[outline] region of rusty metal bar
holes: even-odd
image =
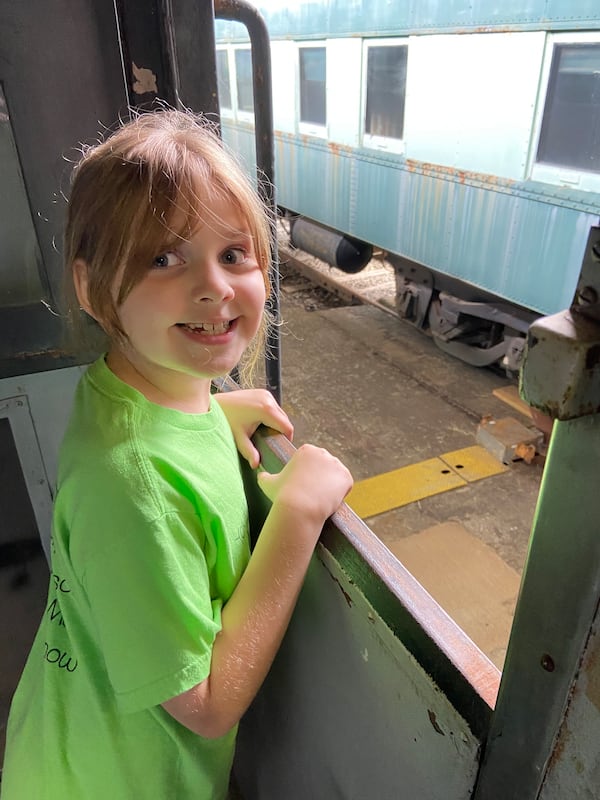
[[[343,504],[324,526],[320,542],[340,564],[345,572],[357,585],[375,609],[467,721],[476,735],[485,739],[500,681],[500,672],[477,647],[371,530],[347,505]],[[282,435],[261,425],[253,439],[261,455],[261,468],[273,473],[279,472],[296,451],[294,445]],[[251,531],[256,538],[271,505],[257,486],[254,474],[247,468],[244,476],[251,517]],[[219,391],[229,391],[239,388],[231,379],[225,378],[213,382]]]
[[[344,503],[325,525],[320,542],[334,557],[412,654],[464,717],[478,736],[485,736],[500,681],[500,672],[475,645],[362,520]],[[267,471],[278,472],[291,457],[295,448],[285,437],[263,428],[258,431],[257,442],[263,466]],[[267,504],[254,489],[251,495],[255,511],[257,502],[266,513]]]

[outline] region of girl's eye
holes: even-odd
[[[223,251],[221,255],[221,262],[227,265],[232,264],[240,264],[247,260],[248,255],[245,249],[240,247],[230,247]]]
[[[173,251],[169,251],[161,254],[154,258],[152,266],[156,269],[163,269],[181,264],[183,260]]]

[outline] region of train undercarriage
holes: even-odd
[[[399,316],[430,335],[441,350],[473,366],[482,367],[498,366],[510,376],[517,376],[522,360],[528,327],[539,315],[505,301],[476,287],[393,253],[383,253],[385,260],[393,267],[395,276],[395,310]],[[365,268],[374,254],[372,246],[285,211],[283,216],[290,217],[289,235],[292,246],[306,252],[347,273],[354,274]]]
[[[522,360],[527,330],[538,315],[512,305],[462,282],[434,272],[425,267],[389,253],[387,259],[394,267],[396,282],[396,309],[399,315],[416,326],[429,332],[440,349],[474,366],[481,367],[499,365],[510,376],[518,374]]]

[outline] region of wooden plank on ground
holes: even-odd
[[[495,551],[455,521],[450,520],[407,537],[386,541],[386,545],[423,586],[499,669],[503,666],[520,584],[520,575],[501,559]]]
[[[495,389],[492,393],[500,400],[521,413],[525,416],[531,419],[531,407],[524,401],[520,398],[517,386],[513,385],[511,385],[504,387]]]

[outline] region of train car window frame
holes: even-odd
[[[575,165],[554,163],[537,159],[546,134],[545,123],[547,126],[550,113],[549,104],[555,96],[555,85],[552,80],[558,73],[558,65],[559,49],[570,45],[575,48],[593,44],[600,49],[600,32],[588,33],[548,34],[541,75],[540,85],[541,89],[533,132],[529,173],[533,180],[576,188],[585,191],[600,192],[600,151],[597,171],[585,170]],[[600,106],[595,104],[598,124],[600,124]]]
[[[237,106],[237,91],[236,81],[231,79],[234,74],[235,65],[233,62],[231,47],[220,45],[216,45],[217,76],[220,114],[225,117],[234,118],[234,110]],[[220,89],[226,84],[229,96],[229,104],[224,103],[224,93]],[[225,76],[220,69],[220,58],[226,66],[227,73]]]
[[[298,43],[297,65],[297,111],[298,127],[299,133],[322,138],[327,138],[328,134],[327,115],[328,111],[327,106],[327,46],[325,41],[312,41],[304,43]],[[325,75],[324,86],[325,120],[323,124],[317,121],[302,120],[302,100],[303,96],[302,75],[302,60],[303,54],[308,50],[323,50],[325,57]]]
[[[252,111],[240,107],[241,94],[243,94],[240,90],[240,74],[238,53],[247,53],[249,58],[250,70],[249,80],[243,85],[246,92],[248,88],[252,94],[251,48],[248,44],[242,46],[234,46],[232,49],[232,56],[234,68],[233,79],[230,85],[235,88],[235,95],[232,94],[232,100],[235,104],[234,108],[236,117],[240,121],[254,124],[254,108],[252,99]],[[230,76],[232,75],[230,68]]]
[[[362,141],[365,147],[401,154],[405,154],[405,130],[408,71],[409,41],[408,37],[387,39],[364,39],[363,44],[362,95],[361,119]],[[404,84],[402,116],[402,134],[401,138],[376,133],[372,133],[367,130],[368,124],[367,118],[369,103],[369,52],[383,48],[403,48],[407,54],[404,67]]]

